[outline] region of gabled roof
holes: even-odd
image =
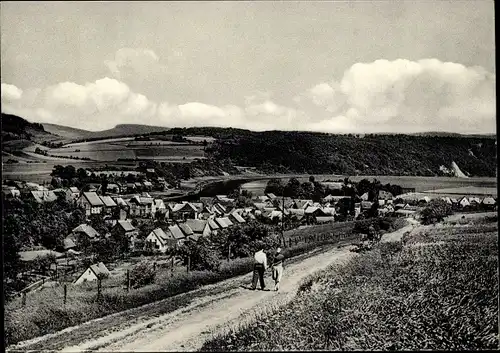
[[[277,198],[277,196],[273,193],[269,193],[265,195],[267,196],[267,197],[272,200]]]
[[[237,221],[235,222],[241,223],[245,223],[245,221],[241,216],[241,215],[235,212],[233,212],[232,214],[231,212],[231,216]]]
[[[254,206],[258,209],[263,209],[268,206],[267,205],[266,203],[254,203]]]
[[[79,189],[78,188],[73,186],[74,187],[70,187],[68,188],[70,192],[75,193],[79,193]]]
[[[204,230],[207,225],[207,221],[205,220],[201,220],[189,219],[184,223],[195,233],[203,233]]]
[[[191,204],[192,203],[186,202],[188,203],[182,203],[174,204],[176,205],[172,208],[172,212],[187,211],[198,211],[196,207]]]
[[[30,192],[33,197],[38,203],[51,202],[57,200],[57,195],[52,191],[32,191]]]
[[[106,267],[102,262],[97,263],[99,264],[94,264],[89,267],[94,273],[96,276],[96,277],[100,275],[109,276],[110,274],[109,270]]]
[[[294,201],[296,207],[300,209],[300,208],[305,209],[306,209],[308,205],[312,204],[312,200],[302,200],[298,199]]]
[[[199,202],[190,202],[192,206],[193,206],[197,209],[196,210],[201,212],[202,211],[204,206],[203,203]]]
[[[209,219],[208,222],[209,225],[212,231],[213,230],[220,229],[220,227],[213,219]]]
[[[366,201],[368,201],[369,197],[369,194],[370,193],[366,192],[362,195],[360,196],[361,200]]]
[[[92,206],[96,207],[99,206],[103,206],[104,204],[97,194],[94,192],[85,192],[84,191],[83,196],[91,205]]]
[[[228,219],[230,218],[224,217],[219,217],[221,218],[216,218],[215,220],[220,227],[224,229],[229,227],[233,225],[233,223]]]
[[[185,237],[181,229],[177,225],[173,225],[168,227],[168,231],[172,234],[173,238],[177,240],[185,238]]]
[[[66,237],[63,241],[65,251],[66,250],[76,247],[76,245],[74,241],[71,237]]]
[[[194,233],[192,229],[185,223],[179,223],[178,225],[179,227],[186,236],[192,235]]]
[[[494,198],[492,197],[485,197],[482,201],[483,204],[488,205],[494,205],[496,202]]]
[[[310,206],[305,209],[305,214],[312,214],[318,210],[320,210],[320,208],[318,207],[314,207]]]
[[[161,199],[154,199],[154,203],[155,207],[165,208],[165,205],[163,200]]]
[[[153,186],[153,184],[149,181],[145,181],[143,184],[146,186],[151,187],[149,186]]]
[[[127,206],[127,203],[122,199],[124,198],[118,197],[115,199],[115,203],[120,206]]]
[[[469,197],[469,202],[470,202],[479,203],[477,204],[481,203],[481,201],[479,197]]]
[[[99,234],[94,228],[89,225],[85,224],[80,224],[80,225],[73,229],[72,232],[73,233],[83,233],[87,235],[87,236],[91,238],[96,238],[94,237],[99,236]]]
[[[327,214],[331,214],[331,215],[335,214],[336,211],[335,208],[331,207],[323,207],[322,209],[323,213]]]
[[[123,230],[127,232],[136,230],[136,228],[132,225],[130,221],[126,220],[118,220],[117,222],[117,226],[120,226]]]
[[[305,210],[303,209],[290,209],[288,210],[290,214],[300,215],[304,215],[305,214]]]
[[[106,207],[114,207],[118,205],[112,200],[112,198],[110,196],[100,196],[100,198],[103,203]]]
[[[159,242],[163,245],[165,244],[167,239],[172,238],[171,236],[169,237],[160,227],[156,228],[147,236],[153,236],[157,238]]]

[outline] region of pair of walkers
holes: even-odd
[[[267,260],[267,256],[264,251],[264,249],[261,249],[254,254],[254,268],[252,286],[252,290],[255,290],[259,281],[260,283],[261,290],[265,290],[264,272],[268,267]],[[278,248],[274,257],[272,265],[272,277],[275,283],[274,291],[278,291],[280,283],[283,273],[283,265],[284,257],[281,252],[281,248]]]

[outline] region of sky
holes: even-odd
[[[443,131],[465,133],[496,133],[494,6],[493,0],[411,1],[370,1],[352,0],[346,1],[152,2],[1,2],[1,94],[2,112],[18,115],[32,121],[58,124],[95,131],[111,128],[118,124],[141,124],[171,127],[206,126],[234,127],[255,130],[297,130],[336,133],[405,133],[429,131]]]

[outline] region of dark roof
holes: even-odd
[[[220,227],[213,219],[209,219],[208,222],[209,225],[212,230],[220,229]]]
[[[184,223],[195,233],[203,233],[204,230],[207,224],[207,221],[205,220],[201,220],[189,219]]]
[[[245,223],[245,221],[241,216],[241,215],[236,212],[234,212],[230,215],[239,223]]]
[[[91,205],[92,206],[104,206],[104,204],[97,194],[94,192],[84,192],[83,195],[88,201]]]
[[[103,203],[106,207],[113,207],[117,206],[117,205],[110,196],[100,196],[100,198]]]
[[[192,235],[194,233],[192,229],[185,223],[179,223],[178,225],[179,227],[186,236]]]
[[[72,230],[72,233],[83,233],[87,235],[87,236],[91,238],[96,238],[94,237],[99,236],[99,234],[94,228],[89,225],[85,224],[81,224]]]
[[[180,228],[176,225],[172,225],[174,226],[169,226],[168,229],[174,238],[175,239],[182,239],[186,237],[184,235]]]
[[[130,221],[126,220],[118,220],[117,225],[118,225],[124,230],[127,232],[136,230],[136,228],[132,225]]]

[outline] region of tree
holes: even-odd
[[[265,194],[269,194],[272,193],[276,195],[281,196],[283,195],[284,187],[282,180],[278,178],[273,178],[268,181],[268,182],[265,189]]]
[[[88,176],[88,174],[86,170],[82,168],[79,168],[76,172],[76,178],[81,181],[85,181]]]
[[[109,185],[108,180],[106,175],[104,175],[101,180],[101,189],[102,195],[106,195],[107,191],[108,183]]]
[[[312,174],[309,178],[309,182],[313,184],[315,184],[315,178]]]
[[[305,182],[301,184],[301,191],[299,196],[300,196],[303,198],[308,199],[312,198],[314,190],[314,187],[312,183],[310,182]]]
[[[426,224],[431,224],[442,221],[446,216],[453,214],[452,206],[445,201],[440,199],[433,199],[429,203],[421,212],[422,223],[428,225]]]
[[[286,185],[284,189],[284,196],[288,197],[297,198],[301,195],[301,185],[299,180],[295,178],[291,178]]]

